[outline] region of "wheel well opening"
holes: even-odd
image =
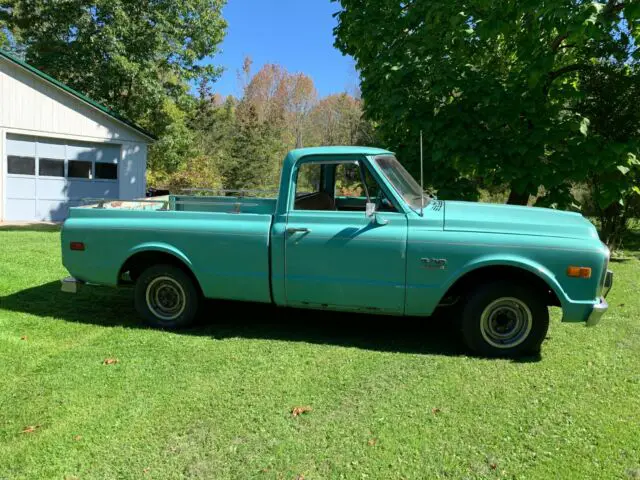
[[[134,284],[142,272],[151,266],[161,264],[166,264],[174,266],[184,271],[192,280],[197,288],[201,290],[200,284],[190,268],[179,258],[169,253],[156,251],[147,251],[137,253],[132,256],[124,263],[119,272],[118,277],[118,285]]]
[[[457,280],[448,290],[440,304],[443,305],[457,303],[458,299],[462,298],[478,285],[492,281],[507,281],[521,284],[541,294],[548,306],[560,306],[561,304],[557,295],[542,278],[537,275],[519,267],[507,266],[487,266],[469,272]]]

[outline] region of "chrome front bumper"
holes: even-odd
[[[85,283],[73,277],[69,276],[61,280],[61,291],[68,293],[76,293],[83,284]]]
[[[608,309],[608,304],[604,297],[601,297],[599,304],[595,305],[592,311],[587,320],[586,325],[589,326],[593,326],[599,323],[601,319],[604,314]]]
[[[593,326],[599,323],[601,319],[604,314],[608,309],[608,304],[605,298],[608,294],[612,287],[613,281],[613,272],[609,269],[605,275],[605,279],[603,285],[602,295],[599,300],[599,303],[593,307],[593,309],[588,318],[586,324],[588,326]]]
[[[611,290],[613,282],[613,273],[611,270],[607,270],[605,277],[605,279],[603,284],[603,288],[602,297],[606,297],[610,290]]]

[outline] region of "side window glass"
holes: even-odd
[[[374,201],[383,193],[379,186],[378,182],[374,178],[371,174],[368,168],[365,167],[364,170],[365,174],[364,175],[367,188],[369,195],[372,201]]]
[[[332,196],[321,190],[323,167],[321,164],[307,163],[301,165],[297,174],[294,210],[335,210],[335,203]]]
[[[340,197],[355,198],[366,197],[365,190],[361,180],[359,166],[355,164],[350,163],[348,164],[340,164],[336,166],[335,183],[335,196]]]
[[[378,183],[367,168],[353,162],[329,164],[305,163],[299,167],[296,182],[294,210],[335,211],[365,212],[368,192],[370,200],[375,203],[380,211],[396,211],[392,203],[388,201]],[[335,172],[333,190],[327,183],[328,178],[322,178]],[[364,179],[360,169],[364,167]]]
[[[296,197],[320,192],[321,170],[321,164],[306,163],[301,165],[298,171],[298,174],[296,186]]]

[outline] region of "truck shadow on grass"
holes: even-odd
[[[343,346],[379,351],[454,356],[469,355],[453,326],[452,319],[444,314],[425,319],[281,308],[270,305],[223,301],[206,301],[198,322],[194,327],[178,331],[182,335],[208,336],[215,339],[236,338],[277,340]],[[29,314],[42,317],[42,321],[60,320],[101,326],[148,329],[139,318],[133,306],[133,289],[85,288],[75,295],[60,292],[60,283],[56,281],[20,291],[0,298],[0,309]],[[514,360],[520,362],[534,362],[540,360],[539,355]]]

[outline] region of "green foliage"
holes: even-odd
[[[187,160],[185,164],[178,170],[168,177],[165,183],[172,193],[179,193],[184,190],[195,188],[209,190],[218,190],[223,188],[223,180],[219,172],[220,168],[221,159],[213,155],[199,155]]]
[[[222,172],[225,179],[225,187],[231,189],[272,189],[277,187],[280,161],[283,157],[282,146],[280,141],[282,133],[280,129],[268,122],[260,122],[255,108],[252,104],[247,103],[239,105],[235,126],[236,130],[232,138],[228,157],[222,164]]]
[[[170,99],[166,99],[161,108],[154,117],[153,122],[161,132],[158,140],[151,148],[148,158],[148,166],[151,183],[165,183],[169,176],[179,170],[185,160],[196,156],[199,152],[194,141],[194,133],[187,126],[187,114]]]
[[[635,65],[638,60],[637,43],[640,36],[638,2],[583,2],[515,0],[497,3],[484,0],[436,2],[418,2],[340,0],[339,24],[336,30],[336,45],[344,53],[355,57],[362,80],[361,88],[368,116],[378,123],[382,137],[416,173],[419,131],[424,130],[427,155],[427,177],[443,196],[476,196],[478,188],[507,184],[511,187],[511,202],[524,203],[543,186],[557,205],[570,203],[570,182],[584,180],[597,165],[597,155],[584,155],[595,120],[579,107],[587,94],[582,80],[585,76],[618,65]]]
[[[189,124],[196,133],[196,145],[207,155],[213,155],[220,160],[215,162],[223,179],[225,189],[249,189],[272,190],[278,186],[281,162],[287,151],[292,148],[322,144],[354,144],[359,142],[371,131],[364,126],[369,124],[362,119],[361,102],[346,94],[330,96],[317,101],[315,88],[311,79],[303,74],[291,74],[279,65],[268,64],[254,75],[250,75],[251,60],[246,58],[244,71],[246,80],[242,98],[238,100],[230,97],[225,100],[211,94],[205,86],[201,89],[200,98]]]
[[[136,0],[80,0],[60,1],[38,0],[5,0],[0,11],[0,19],[18,42],[25,46],[27,62],[135,121],[158,110],[169,96],[175,99],[185,94],[187,82],[194,80],[214,81],[220,70],[215,67],[199,65],[201,60],[216,53],[218,45],[223,38],[226,24],[220,15],[224,0],[188,0],[166,1]]]
[[[342,93],[328,96],[320,100],[310,113],[310,124],[308,137],[313,145],[359,145],[364,144],[375,145],[371,123],[363,118],[362,101],[346,93]]]
[[[200,64],[202,60],[215,54],[224,34],[226,24],[220,15],[224,0],[93,0],[52,1],[48,0],[5,0],[0,10],[0,25],[22,49],[27,62],[160,136],[160,141],[152,147],[150,162],[154,173],[161,176],[176,171],[179,164],[192,156],[192,136],[185,124],[185,117],[192,105],[188,92],[190,81],[210,83],[216,79],[220,71],[216,66]]]
[[[575,154],[590,159],[591,164],[584,179],[588,189],[588,194],[583,202],[585,213],[597,217],[601,226],[601,237],[613,250],[617,247],[632,217],[640,215],[640,159],[640,110],[637,103],[640,98],[640,69],[638,65],[623,64],[615,66],[603,67],[586,73],[581,79],[581,86],[584,96],[576,101],[575,107],[590,119],[589,134]]]

